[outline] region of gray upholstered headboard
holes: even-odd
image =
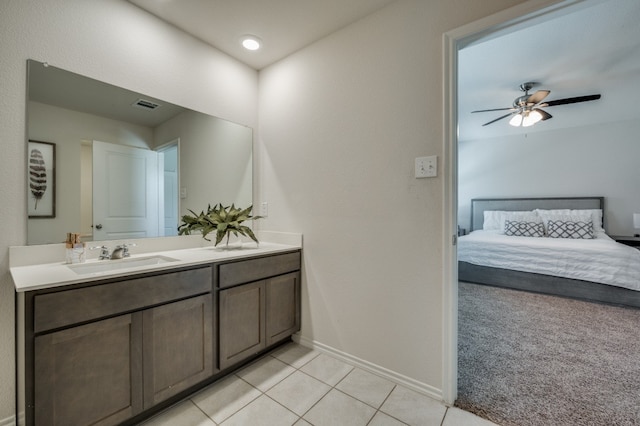
[[[508,198],[474,199],[471,200],[471,230],[477,230],[483,228],[484,214],[484,210],[524,211],[528,211],[536,209],[602,209],[603,213],[603,227],[604,225],[604,197],[573,197],[563,198],[555,197],[553,198]]]

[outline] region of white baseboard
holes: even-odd
[[[408,377],[396,372],[351,355],[319,342],[311,340],[297,334],[292,337],[297,344],[326,353],[347,363],[358,367],[422,394],[444,403],[443,394],[442,390]]]
[[[0,419],[0,426],[15,426],[16,424],[16,419],[15,415],[13,415],[4,419]]]

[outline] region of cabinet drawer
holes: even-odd
[[[250,260],[234,262],[219,265],[219,280],[218,287],[223,288],[254,281],[299,270],[301,263],[301,256],[299,251],[294,253],[290,253],[259,258]]]
[[[212,272],[211,267],[203,268],[123,281],[34,296],[34,332],[36,333],[121,313],[142,309],[146,307],[204,293],[211,291],[212,279]]]

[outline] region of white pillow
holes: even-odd
[[[494,230],[504,234],[505,222],[506,220],[517,221],[521,221],[540,222],[540,219],[534,211],[498,211],[486,210],[484,213],[483,230]]]
[[[536,209],[535,211],[543,220],[546,228],[547,224],[549,215],[562,215],[566,216],[569,215],[573,216],[576,215],[580,216],[587,215],[591,216],[591,218],[593,225],[593,232],[604,232],[602,224],[603,213],[601,209],[554,209],[550,210],[540,209]]]
[[[483,230],[500,230],[500,215],[506,212],[502,211],[497,211],[485,210],[484,213]]]

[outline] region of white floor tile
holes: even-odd
[[[269,356],[267,356],[235,373],[240,377],[263,392],[265,392],[272,387],[295,371],[295,369],[279,360]]]
[[[367,426],[404,426],[407,424],[402,422],[382,412],[378,411],[372,420]],[[460,426],[462,425],[457,425]]]
[[[332,386],[334,386],[348,374],[353,368],[352,366],[324,354],[321,354],[299,369],[300,370]]]
[[[492,422],[477,416],[469,412],[460,409],[455,407],[450,407],[447,411],[442,426],[462,426],[460,425],[469,426],[498,426]]]
[[[303,415],[326,394],[331,390],[330,386],[306,374],[296,371],[268,391],[267,395],[297,414],[301,416]]]
[[[189,400],[181,403],[147,421],[143,426],[233,426],[237,425],[292,426],[332,426],[336,425],[361,426],[498,426],[486,420],[454,407],[448,409],[438,401],[331,357],[295,344],[289,344],[264,357],[253,364],[197,393]]]
[[[261,392],[236,376],[232,375],[225,379],[200,392],[191,398],[194,403],[212,419],[219,424],[260,396]]]
[[[295,343],[290,343],[278,349],[271,354],[274,357],[296,368],[300,368],[301,367],[319,355],[320,353],[318,352]]]
[[[209,418],[191,401],[187,400],[173,407],[169,410],[158,415],[143,423],[142,426],[173,426],[177,425],[186,426],[215,426],[215,423]]]
[[[441,403],[433,399],[401,386],[396,386],[382,406],[380,410],[412,426],[440,426],[443,420],[447,408]]]
[[[315,426],[333,426],[337,425],[364,426],[369,422],[376,413],[375,409],[337,390],[333,389],[314,406],[303,418]]]
[[[221,426],[290,426],[297,422],[299,417],[281,405],[264,395],[252,402],[246,407],[223,422]]]
[[[359,368],[355,368],[335,387],[338,389],[359,400],[378,409],[394,388],[395,384],[387,380]]]

